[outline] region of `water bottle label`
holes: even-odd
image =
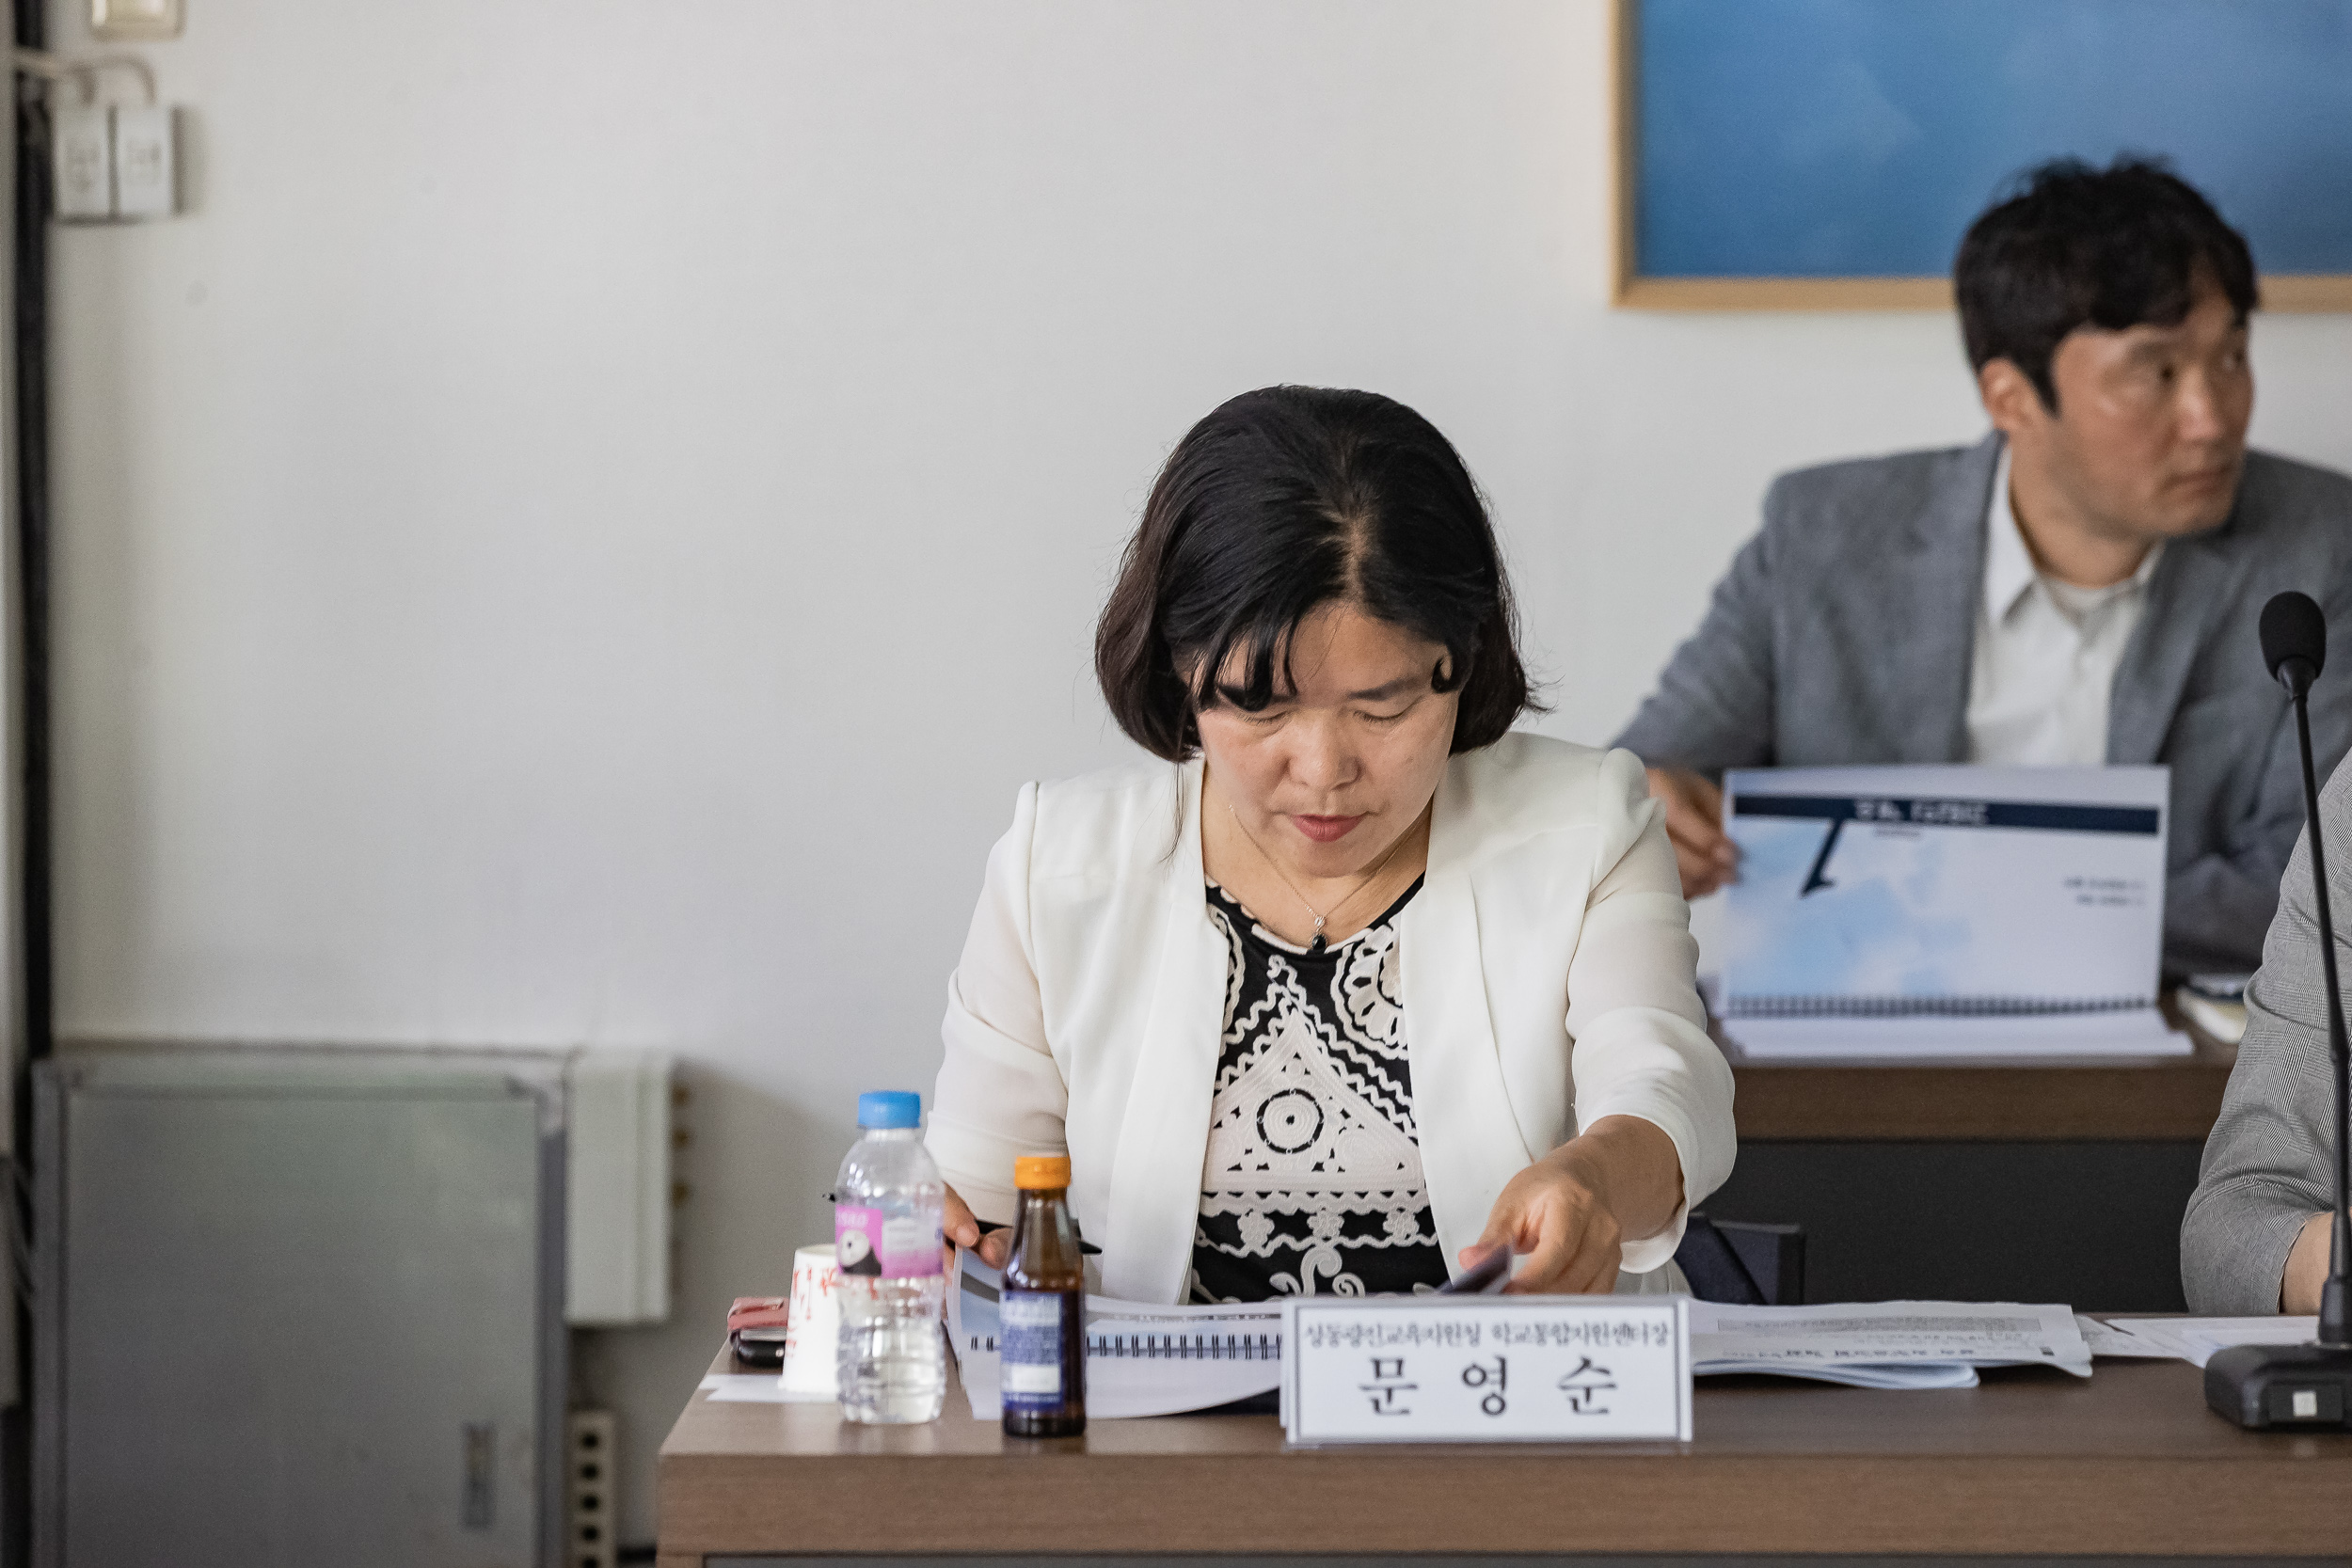
[[[1066,1402],[1063,1380],[1064,1296],[1059,1293],[1004,1290],[999,1303],[1000,1351],[1000,1392],[1004,1403],[1010,1408],[1057,1410]]]
[[[835,1207],[836,1261],[843,1277],[856,1276],[906,1278],[937,1275],[942,1273],[942,1232],[936,1217],[928,1220],[911,1216],[886,1218],[881,1209],[842,1204]]]

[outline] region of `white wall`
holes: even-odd
[[[191,214],[143,229],[57,233],[60,1022],[69,1033],[389,1042],[664,1044],[685,1054],[695,1085],[676,1323],[601,1345],[590,1372],[632,1425],[634,1539],[650,1536],[649,1451],[711,1350],[727,1297],[783,1286],[792,1245],[827,1233],[821,1200],[863,1087],[930,1085],[946,974],[1017,783],[1129,756],[1089,685],[1089,622],[1156,464],[1189,422],[1230,393],[1278,380],[1367,386],[1413,403],[1454,438],[1495,502],[1560,735],[1605,739],[1694,615],[1774,469],[1845,453],[1973,438],[1979,427],[1949,319],[1932,316],[1656,317],[1606,309],[1606,22],[1601,3],[1196,0],[820,5],[774,0],[410,0],[376,5],[192,0],[186,38],[147,50],[169,99],[192,109]],[[2352,467],[2352,322],[2289,316],[2257,328],[2265,444]],[[53,40],[81,46],[77,0],[52,0]]]

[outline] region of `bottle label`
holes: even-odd
[[[1001,1398],[1007,1407],[1028,1410],[1057,1410],[1070,1401],[1063,1385],[1065,1297],[1061,1292],[1006,1290],[999,1302]]]
[[[845,1277],[924,1277],[942,1274],[942,1230],[937,1217],[900,1216],[886,1218],[880,1209],[838,1203],[835,1208],[835,1243],[838,1271]]]

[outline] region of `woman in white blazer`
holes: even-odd
[[[1152,1302],[1432,1289],[1491,1244],[1513,1246],[1515,1291],[1667,1290],[1685,1213],[1729,1174],[1735,1146],[1729,1070],[1706,1033],[1676,863],[1637,760],[1509,730],[1531,701],[1500,552],[1471,478],[1446,439],[1410,409],[1369,393],[1278,387],[1234,398],[1194,427],[1160,473],[1098,630],[1097,672],[1113,715],[1157,761],[1021,790],[1010,830],[996,846],[950,995],[929,1144],[950,1185],[947,1238],[1001,1261],[1011,1192],[1016,1155],[1068,1152],[1073,1206],[1110,1295]]]

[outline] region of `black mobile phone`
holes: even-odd
[[[997,1230],[1009,1230],[1011,1227],[999,1223],[979,1221],[976,1218],[975,1222],[979,1233],[983,1237]],[[1099,1256],[1102,1248],[1088,1243],[1081,1236],[1080,1243],[1080,1251],[1083,1256]]]
[[[1465,1270],[1437,1290],[1439,1294],[1483,1294],[1499,1292],[1508,1280],[1512,1251],[1508,1243],[1499,1243],[1490,1248]]]

